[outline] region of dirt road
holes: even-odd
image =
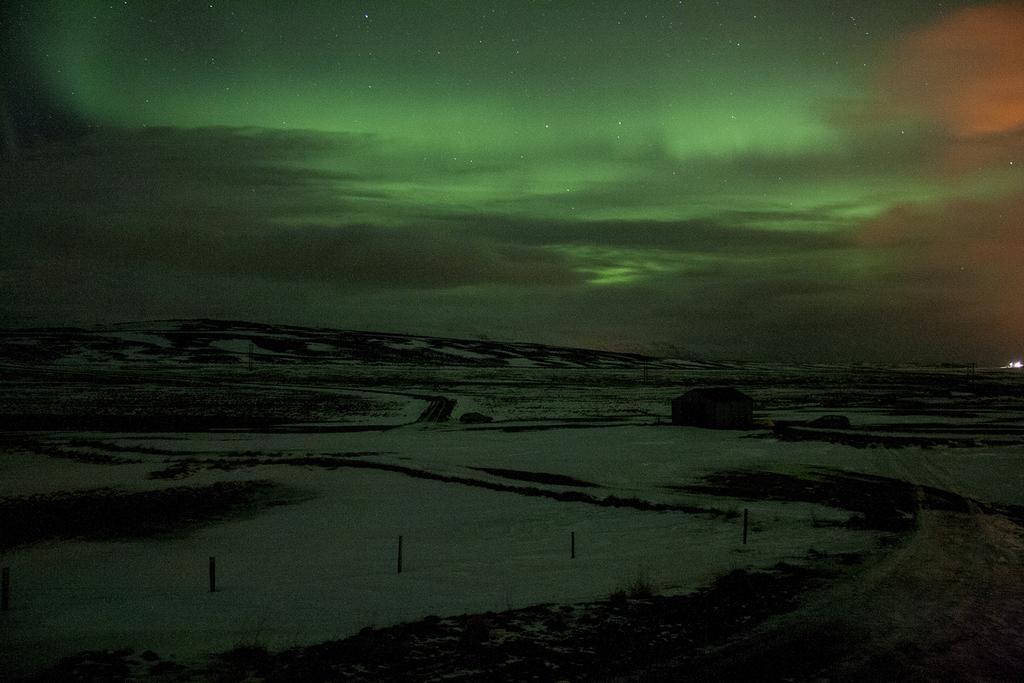
[[[825,594],[813,595],[800,610],[768,623],[750,637],[712,653],[688,671],[688,677],[703,680],[799,680],[856,681],[875,680],[928,681],[951,680],[1024,680],[1024,529],[1003,516],[984,513],[969,501],[966,513],[922,508],[918,515],[918,529],[908,542],[865,570]],[[640,679],[669,680],[667,671]]]

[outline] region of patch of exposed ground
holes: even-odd
[[[308,494],[270,481],[218,482],[208,486],[184,486],[137,492],[106,489],[0,498],[0,548],[5,550],[41,541],[60,539],[104,540],[159,536],[192,529],[228,518],[254,515],[264,509],[308,499]]]

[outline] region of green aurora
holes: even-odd
[[[475,335],[719,357],[843,360],[1001,360],[1020,349],[1024,310],[999,294],[1021,283],[1021,260],[1001,254],[997,243],[1021,236],[1024,69],[998,28],[1024,15],[1020,3],[920,2],[225,2],[15,2],[4,20],[4,48],[15,57],[4,68],[5,159],[0,170],[10,221],[0,273],[6,324],[82,323],[114,318],[222,316],[437,334]],[[948,103],[946,90],[960,98],[983,97],[969,117]],[[984,53],[960,70],[964,39]],[[986,79],[1006,83],[1011,85],[993,96]]]

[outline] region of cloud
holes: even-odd
[[[394,188],[396,176],[416,170],[402,167],[401,154],[393,158],[380,140],[366,136],[222,128],[190,129],[159,128],[135,130],[105,128],[74,142],[38,146],[31,157],[0,166],[0,175],[11,223],[1,261],[10,267],[53,268],[56,274],[100,264],[189,273],[236,275],[367,288],[446,288],[495,283],[564,286],[582,283],[585,272],[617,268],[616,259],[652,266],[638,271],[643,276],[672,269],[672,263],[692,254],[739,255],[811,252],[842,247],[843,237],[812,230],[761,230],[759,223],[796,223],[817,228],[830,217],[827,209],[738,212],[724,220],[628,221],[558,220],[470,211],[456,213],[419,203]],[[568,253],[565,246],[598,248]]]
[[[904,199],[846,233],[856,247],[851,250],[864,265],[859,296],[837,301],[847,320],[860,319],[857,329],[872,329],[893,348],[914,348],[932,358],[998,359],[1017,350],[1024,309],[1014,304],[1012,292],[1024,287],[1024,255],[1015,247],[1024,221],[1024,199],[1018,165],[1024,153],[1024,22],[1024,3],[994,3],[960,9],[903,36],[894,46],[874,82],[874,90],[864,102],[845,105],[832,119],[850,134],[851,144],[885,150],[886,141],[892,141],[892,161],[901,166],[901,176],[937,179],[931,201]],[[822,311],[805,310],[805,320],[825,322],[831,318]],[[985,194],[970,195],[978,187],[986,187]]]
[[[850,242],[844,233],[812,229],[823,224],[830,224],[838,219],[825,209],[813,208],[805,212],[789,210],[750,212],[721,212],[714,218],[675,220],[560,220],[495,215],[453,216],[448,219],[474,234],[506,239],[522,245],[595,245],[608,249],[654,250],[690,254],[735,255],[793,253],[809,253],[845,247]],[[781,222],[811,229],[767,230],[757,226]]]
[[[962,9],[907,35],[900,41],[880,79],[881,96],[895,109],[907,111],[937,123],[957,137],[970,138],[1002,134],[1024,127],[1024,20],[1024,3],[997,3]]]
[[[925,329],[926,324],[943,329],[943,343],[970,346],[982,356],[997,357],[999,353],[1019,352],[1020,331],[1024,325],[1024,308],[1019,305],[1017,294],[1024,286],[1024,251],[1018,249],[1024,217],[1024,192],[1018,191],[996,199],[974,200],[961,198],[934,205],[907,205],[896,207],[864,225],[856,237],[858,244],[879,257],[874,276],[882,288],[901,301],[907,313]]]
[[[854,145],[890,149],[890,157],[905,172],[916,164],[917,173],[959,178],[966,174],[1007,166],[1024,152],[1024,49],[1024,3],[1006,2],[963,8],[908,33],[896,40],[871,84],[871,92],[864,99],[834,103],[825,118],[853,135]]]
[[[58,222],[134,226],[138,230],[187,226],[215,228],[221,223],[236,224],[255,218],[259,223],[337,215],[356,206],[389,198],[376,186],[377,176],[366,172],[357,161],[373,154],[379,145],[369,136],[329,135],[307,132],[214,128],[186,130],[163,128],[129,130],[104,127],[78,139],[37,145],[23,153],[21,160],[0,164],[0,178],[7,210],[23,224],[42,225]],[[337,158],[354,160],[331,167],[326,161]]]
[[[82,319],[120,310],[129,318],[191,308],[196,316],[219,295],[203,288],[238,294],[238,306],[246,306],[245,289],[293,292],[319,287],[323,297],[374,290],[416,291],[502,285],[566,287],[583,281],[566,258],[540,246],[454,232],[445,224],[402,217],[402,203],[381,186],[382,143],[370,136],[216,128],[123,130],[107,128],[80,139],[37,145],[28,156],[0,165],[5,224],[0,240],[0,286],[8,302],[4,316],[72,314]]]
[[[825,295],[817,264],[834,263],[851,244],[843,234],[802,230],[762,230],[764,222],[815,226],[834,217],[831,209],[738,211],[716,218],[666,221],[549,219],[433,207],[394,194],[395,177],[415,180],[416,170],[371,137],[228,129],[101,130],[82,140],[38,146],[31,155],[0,167],[10,225],[1,236],[0,287],[6,294],[0,313],[3,319],[59,322],[166,317],[219,316],[451,334],[471,334],[483,328],[496,336],[595,346],[677,343],[692,336],[707,354],[760,355],[749,348],[759,337],[767,302]],[[751,321],[746,334],[731,337],[722,331],[738,310]],[[603,278],[614,287],[593,287],[586,283]]]
[[[999,292],[1013,291],[1024,284],[1024,251],[1017,248],[1024,223],[1024,192],[1019,191],[996,199],[977,200],[956,199],[933,206],[911,205],[895,207],[877,218],[866,223],[856,236],[858,244],[873,250],[885,250],[893,255],[895,267],[909,279],[934,273],[942,274],[945,284],[955,284],[960,300],[975,294],[975,300],[1001,305],[1006,297]],[[933,277],[920,277],[925,282],[935,281]]]
[[[861,226],[857,203],[790,204],[772,196],[748,202],[708,200],[704,217],[670,220],[572,219],[554,199],[534,195],[499,212],[485,201],[458,207],[423,200],[423,188],[457,184],[446,172],[370,136],[210,128],[204,129],[101,130],[76,141],[37,146],[19,161],[0,164],[0,181],[8,224],[0,235],[0,319],[60,323],[118,319],[212,316],[468,336],[482,330],[495,337],[655,351],[673,346],[707,357],[845,360],[853,358],[998,358],[1019,317],[1003,309],[1006,288],[1023,286],[1024,263],[1007,247],[1024,219],[1018,194],[995,201],[903,206]],[[868,176],[885,166],[885,145],[880,137],[859,151],[818,151],[782,157],[743,155],[728,159],[621,158],[623,182],[585,186],[578,201],[640,207],[712,171],[744,176],[755,186],[782,170],[806,183],[818,177],[842,184],[856,174],[842,167],[854,159]],[[914,144],[897,150],[909,160]]]

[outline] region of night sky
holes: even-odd
[[[0,168],[0,324],[17,327],[187,317],[217,317],[372,330],[522,340],[711,358],[836,361],[1009,361],[1024,352],[1024,3],[898,1],[572,2],[350,2],[23,0],[3,3],[0,51],[3,158]]]

